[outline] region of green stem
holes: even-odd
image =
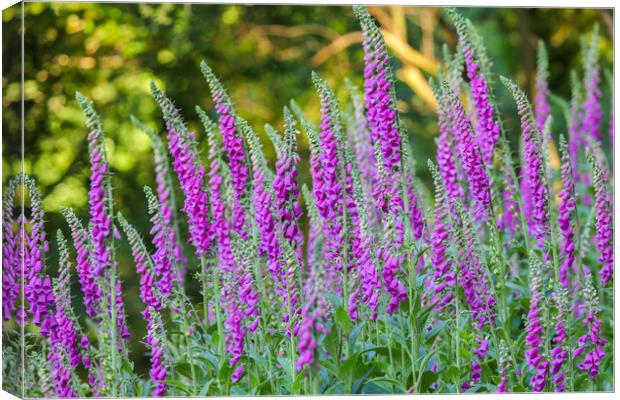
[[[293,333],[294,322],[293,319],[293,314],[292,310],[293,306],[291,300],[291,290],[290,286],[289,271],[287,267],[285,271],[287,287],[288,305],[289,329],[290,339],[291,337],[290,344],[291,344],[290,351],[291,372],[292,384],[291,389],[293,388],[296,380],[295,361],[295,337]],[[271,349],[267,349],[268,354]],[[291,390],[291,394],[295,394],[292,390]]]
[[[197,382],[192,350],[191,347],[189,338],[190,334],[188,323],[187,315],[187,311],[183,297],[181,295],[180,301],[181,305],[182,315],[183,337],[186,350],[186,356],[188,359],[190,367],[192,382],[191,387],[193,388],[192,392],[194,396],[198,394],[195,390],[197,387],[198,382]],[[177,281],[178,290],[182,293],[181,282]],[[206,286],[203,286],[203,290],[206,291]],[[205,317],[205,321],[208,319]]]
[[[460,337],[459,320],[460,316],[459,303],[458,292],[455,284],[454,289],[455,313],[455,346],[456,366],[458,371],[460,372],[461,365],[460,356]],[[459,377],[458,375],[455,379],[455,384],[456,392],[460,394]]]
[[[115,372],[118,371],[117,362],[117,354],[118,352],[116,327],[117,323],[116,298],[116,271],[115,264],[113,261],[110,273],[110,284],[111,286],[110,291],[111,295],[110,308],[111,313],[110,332],[111,337],[110,342],[111,354],[111,358],[113,374],[111,389],[112,390],[111,397],[117,397],[118,374]],[[113,254],[110,260],[114,260]]]
[[[200,259],[201,267],[201,280],[203,300],[203,325],[206,329],[208,318],[208,298],[207,265],[206,258],[203,254]],[[215,308],[219,307],[218,303]],[[214,283],[214,287],[216,286]],[[218,268],[213,268],[216,269]]]
[[[215,267],[214,270],[214,276],[213,289],[215,302],[214,307],[216,315],[216,320],[218,336],[217,350],[218,368],[222,365],[222,360],[224,352],[223,343],[223,336],[224,332],[220,308],[221,305],[219,288],[220,284],[219,273],[219,268]],[[221,383],[218,378],[218,385],[221,392]],[[205,261],[200,261],[203,263]]]

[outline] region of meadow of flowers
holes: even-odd
[[[76,99],[85,113],[90,160],[89,221],[80,221],[75,210],[62,208],[67,228],[48,239],[36,181],[28,175],[14,177],[3,189],[2,239],[3,389],[24,397],[206,396],[211,395],[613,391],[613,283],[612,168],[601,142],[606,134],[613,145],[613,122],[608,133],[601,130],[604,117],[601,88],[612,80],[598,63],[597,28],[584,41],[584,61],[571,76],[573,93],[569,101],[550,96],[545,45],[539,42],[536,91],[531,98],[509,78],[495,76],[484,44],[474,25],[453,9],[444,9],[459,35],[458,47],[446,53],[439,79],[431,82],[438,105],[437,151],[426,160],[413,160],[409,136],[399,120],[390,60],[379,26],[364,7],[354,6],[364,37],[364,88],[342,79],[350,94],[344,107],[319,73],[311,76],[321,107],[320,121],[310,121],[294,101],[284,108],[283,132],[267,126],[266,133],[277,152],[275,166],[266,159],[259,136],[235,110],[234,102],[205,60],[200,64],[213,101],[213,110],[195,109],[204,127],[208,153],[200,153],[195,133],[188,130],[183,114],[157,85],[151,84],[152,99],[160,106],[167,133],[163,138],[135,118],[131,121],[151,137],[157,187],[144,187],[143,205],[152,225],[149,232],[140,232],[114,207],[114,177],[107,160],[104,128],[92,102],[79,92]],[[142,345],[150,360],[148,377],[137,373],[127,343],[133,324],[125,315],[126,302],[141,302],[148,332]],[[310,144],[310,187],[298,182],[297,135],[306,135]],[[140,279],[139,299],[126,297],[118,269],[134,268]],[[499,115],[495,92],[510,92],[519,115]],[[551,99],[562,106],[569,132],[552,132]],[[119,264],[116,253],[121,241],[130,245],[134,264]],[[416,164],[430,171],[435,187],[428,188],[415,176]],[[54,251],[58,255],[57,276],[50,276],[45,262]],[[200,284],[200,298],[187,294],[186,285],[192,279]],[[502,121],[519,118],[520,131],[507,132]],[[81,301],[86,314],[77,314],[71,303]],[[80,293],[71,293],[71,280],[78,283]]]

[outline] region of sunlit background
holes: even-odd
[[[134,115],[159,132],[162,127],[161,113],[149,94],[149,82],[154,79],[178,105],[190,127],[196,131],[199,139],[204,136],[193,107],[197,104],[213,113],[208,87],[197,65],[205,58],[227,88],[239,112],[262,135],[265,122],[282,129],[282,107],[294,98],[314,121],[318,121],[319,100],[309,76],[314,69],[331,84],[344,104],[348,99],[343,81],[346,76],[361,87],[363,59],[360,29],[350,7],[145,4],[25,3],[25,171],[35,177],[42,195],[49,238],[59,229],[68,230],[57,208],[62,205],[75,208],[80,216],[87,217],[88,165],[85,120],[74,98],[77,89],[93,99],[102,117],[112,169],[116,206],[144,235],[149,231],[142,186],[155,184],[149,138],[131,125],[129,115]],[[564,9],[492,9],[472,8],[461,10],[481,31],[494,66],[492,72],[512,77],[532,94],[536,63],[536,48],[539,38],[547,44],[550,60],[550,88],[554,95],[570,98],[570,68],[582,71],[580,35],[588,34],[596,22],[601,27],[601,63],[605,69],[612,70],[612,14],[610,10]],[[396,72],[398,105],[418,162],[418,176],[427,180],[426,159],[434,157],[434,139],[437,134],[435,104],[428,80],[436,75],[442,59],[442,44],[454,49],[456,33],[439,8],[395,7],[370,7],[383,29]],[[21,5],[3,11],[3,148],[2,152],[3,182],[21,170],[20,147],[20,43]],[[497,87],[498,100],[511,142],[517,143],[519,134],[513,102],[503,88]],[[127,298],[137,298],[137,281],[127,247],[120,248],[120,269]],[[299,139],[301,157],[300,180],[308,182],[308,145],[304,134]],[[604,113],[602,131],[606,131],[609,118],[610,82],[604,77],[602,81]],[[553,103],[554,135],[565,132],[565,123],[558,105]],[[140,304],[126,304],[130,318],[139,318]],[[263,141],[269,158],[275,154],[268,140]],[[145,332],[136,330],[132,343],[137,344]],[[48,267],[54,269],[55,249],[53,245]],[[138,370],[144,367],[144,360],[136,359]]]

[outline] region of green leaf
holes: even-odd
[[[336,382],[325,391],[324,394],[344,394],[343,387],[342,389],[342,385],[340,382]]]
[[[340,344],[339,343],[339,339],[337,329],[331,329],[329,333],[324,337],[323,343],[324,347],[332,358],[337,356]]]
[[[231,389],[230,391],[232,396],[246,396],[249,394],[242,386],[238,385],[234,385]]]
[[[445,381],[450,383],[454,383],[456,381],[460,381],[460,372],[459,368],[455,366],[451,366],[444,372],[443,376]]]
[[[352,394],[358,394],[361,386],[372,372],[374,372],[375,366],[373,365],[367,365],[360,362],[357,367],[355,376],[360,376],[353,385],[352,388]],[[361,370],[362,372],[361,374],[357,373],[357,370]]]
[[[196,359],[203,365],[201,365],[205,371],[208,371],[208,369],[217,369],[218,361],[216,357],[213,354],[205,352],[202,352]]]
[[[357,338],[362,330],[366,324],[366,320],[362,320],[354,326],[349,335],[349,338],[350,348],[353,348]]]
[[[223,362],[218,375],[219,380],[223,382],[228,381],[232,372],[232,369],[228,366],[228,362]]]
[[[344,382],[348,382],[352,380],[354,369],[358,364],[359,354],[356,353],[341,363],[340,368],[338,372],[338,376],[340,380]]]
[[[181,381],[177,380],[167,380],[166,382],[168,386],[175,388],[186,394],[191,394],[191,391],[189,386],[185,383]]]
[[[189,363],[185,362],[181,361],[183,362],[178,362],[173,366],[174,370],[183,376],[189,379],[192,379],[191,371],[191,367]]]
[[[353,325],[351,320],[346,310],[341,306],[339,306],[336,311],[335,318],[336,323],[339,325],[345,335],[349,336],[348,335],[351,330]]]
[[[295,381],[293,384],[292,390],[292,394],[300,394],[301,390],[301,386],[304,380],[304,375],[302,374],[297,374],[295,380]]]
[[[199,393],[198,397],[204,397],[208,395],[211,384],[213,381],[213,379],[210,379],[204,384]]]
[[[422,374],[422,375],[420,383],[420,391],[423,393],[428,392],[429,389],[431,384],[437,381],[438,377],[438,374],[432,371],[428,370]]]
[[[387,388],[383,386],[378,382],[373,382],[369,383],[366,383],[363,387],[361,393],[364,394],[392,394],[391,388]]]

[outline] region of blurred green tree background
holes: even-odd
[[[116,206],[145,235],[149,231],[142,186],[155,184],[149,138],[130,124],[129,115],[134,115],[159,132],[162,128],[161,114],[149,93],[149,83],[152,79],[174,99],[191,128],[204,137],[193,107],[197,104],[213,113],[208,88],[197,65],[205,58],[227,88],[239,112],[262,134],[265,122],[282,129],[282,107],[294,98],[316,122],[319,116],[319,103],[309,75],[313,69],[329,81],[344,102],[348,99],[342,78],[348,77],[362,87],[363,57],[359,27],[350,7],[179,4],[43,3],[25,4],[25,171],[35,177],[42,194],[49,238],[59,229],[68,232],[58,208],[62,205],[74,208],[82,218],[87,216],[88,166],[85,120],[74,98],[77,90],[92,98],[103,119],[112,169]],[[536,63],[536,48],[539,38],[547,44],[550,60],[550,87],[553,93],[567,99],[570,95],[569,69],[582,70],[580,36],[589,33],[596,22],[601,26],[601,64],[610,69],[613,59],[611,36],[613,23],[611,10],[577,9],[494,9],[470,8],[461,10],[482,32],[496,73],[512,77],[532,93]],[[456,38],[453,28],[438,8],[400,7],[370,7],[384,29],[396,72],[399,105],[418,164],[420,178],[427,179],[425,160],[435,155],[436,115],[427,80],[438,72],[444,42],[454,49]],[[3,10],[3,148],[2,152],[3,182],[21,171],[20,100],[20,43],[21,5]],[[126,298],[137,299],[137,280],[126,244],[122,244],[119,259]],[[513,142],[519,140],[514,103],[503,88],[498,88],[499,103]],[[309,182],[307,138],[300,134],[300,180]],[[603,78],[604,110],[603,132],[607,130],[611,85]],[[554,107],[554,135],[566,131],[560,108]],[[139,320],[141,305],[136,301],[126,302],[130,319]],[[133,345],[138,347],[145,330],[139,321],[133,324]],[[139,368],[146,364],[142,350],[133,353]],[[269,141],[264,141],[268,157],[273,160],[274,152]],[[54,249],[47,264],[54,270]]]

